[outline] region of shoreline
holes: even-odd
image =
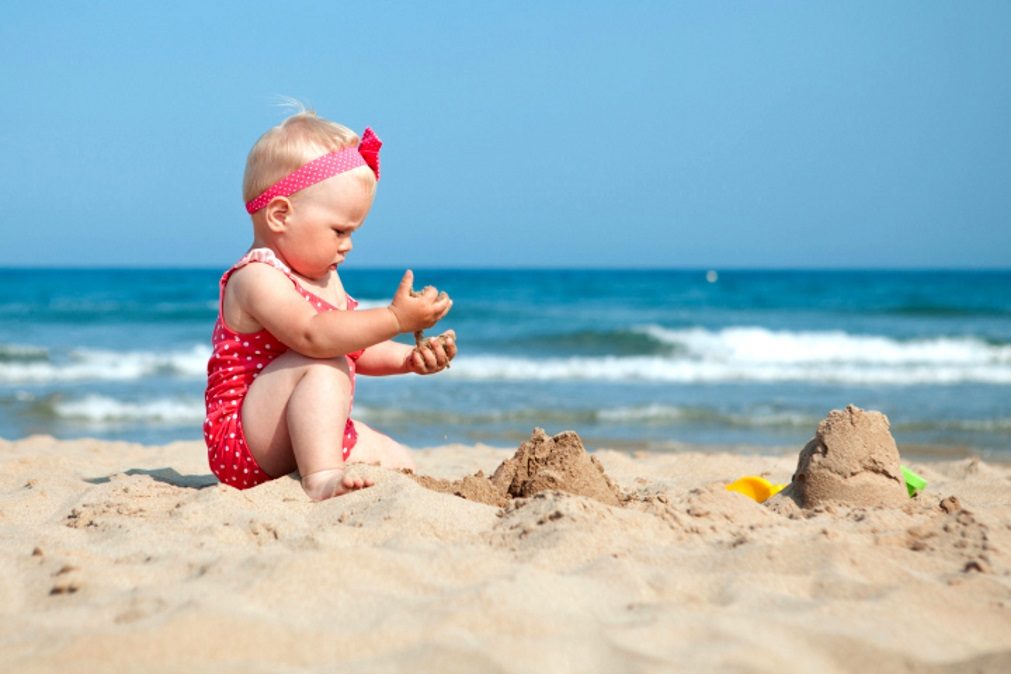
[[[712,443],[672,441],[664,444],[616,441],[598,445],[587,444],[588,452],[610,451],[632,455],[641,454],[675,455],[687,453],[752,455],[773,457],[794,455],[806,444],[806,440],[796,444]],[[1011,465],[1011,441],[1006,450],[985,448],[955,443],[938,443],[898,442],[899,452],[911,461],[923,461],[927,462],[974,458],[998,465]],[[124,439],[105,438],[97,436],[56,436],[45,433],[34,433],[26,436],[12,439],[0,436],[0,443],[16,443],[28,441],[37,441],[100,443],[112,446],[132,446],[159,447],[171,445],[204,445],[200,438],[183,438],[154,443]],[[412,452],[424,452],[450,446],[480,447],[507,452],[514,452],[516,445],[507,446],[497,441],[492,443],[476,442],[472,443],[447,441],[440,443],[415,446],[406,445]],[[517,445],[524,439],[517,433]]]
[[[18,441],[0,440],[0,645],[0,668],[30,672],[61,670],[370,671],[760,671],[883,672],[1008,671],[1011,655],[1011,467],[974,458],[908,462],[930,482],[925,492],[900,508],[831,506],[788,517],[723,488],[727,481],[750,474],[788,480],[797,463],[797,451],[772,456],[728,451],[630,454],[602,448],[591,453],[622,491],[637,497],[621,508],[554,491],[514,500],[501,509],[425,489],[403,474],[360,466],[378,483],[369,489],[319,503],[308,502],[295,479],[281,478],[243,493],[216,483],[206,467],[203,443],[194,441],[155,446],[97,440],[62,441],[35,435]],[[476,444],[415,449],[418,473],[447,480],[492,470],[515,450]],[[953,495],[962,506],[948,513],[938,503]]]

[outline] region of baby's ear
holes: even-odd
[[[291,202],[288,198],[281,196],[277,196],[270,200],[264,208],[264,220],[270,230],[276,233],[281,233],[287,229],[287,220],[293,211],[293,206]]]

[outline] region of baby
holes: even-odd
[[[344,472],[348,461],[374,463],[391,468],[414,468],[408,449],[350,416],[356,375],[431,374],[447,368],[457,351],[453,330],[411,346],[392,341],[395,334],[418,332],[436,324],[452,308],[451,298],[431,287],[414,293],[412,271],[405,273],[388,307],[356,311],[356,302],[345,291],[337,269],[352,249],[352,236],[363,224],[372,205],[379,174],[380,141],[368,128],[360,138],[346,127],[300,111],[266,133],[255,143],[247,159],[243,188],[254,231],[250,250],[220,278],[219,315],[212,334],[213,353],[209,361],[204,430],[211,470],[224,483],[242,490],[298,470],[304,491],[316,501],[373,484]]]

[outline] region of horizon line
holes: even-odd
[[[424,265],[370,265],[354,266],[342,271],[400,271],[408,269],[432,271],[580,271],[658,272],[663,271],[692,272],[753,272],[757,271],[778,272],[1011,272],[1011,265],[1002,266],[866,266],[810,267],[801,266],[741,265],[717,266],[577,266],[517,265],[513,266],[497,265],[484,266],[476,265]],[[14,265],[0,264],[0,272],[13,271],[170,271],[175,270],[198,271],[214,271],[227,269],[229,265],[180,265],[164,264],[136,265],[91,265],[85,264],[63,265],[54,264]]]

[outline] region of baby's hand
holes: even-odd
[[[415,332],[432,326],[446,315],[452,306],[452,301],[445,292],[440,292],[432,286],[427,286],[419,293],[412,290],[413,274],[412,270],[407,270],[404,275],[389,307],[396,317],[399,325],[400,332]]]
[[[450,367],[450,363],[457,353],[456,336],[454,330],[448,330],[439,336],[420,341],[408,356],[407,363],[410,371],[419,374],[433,374]]]

